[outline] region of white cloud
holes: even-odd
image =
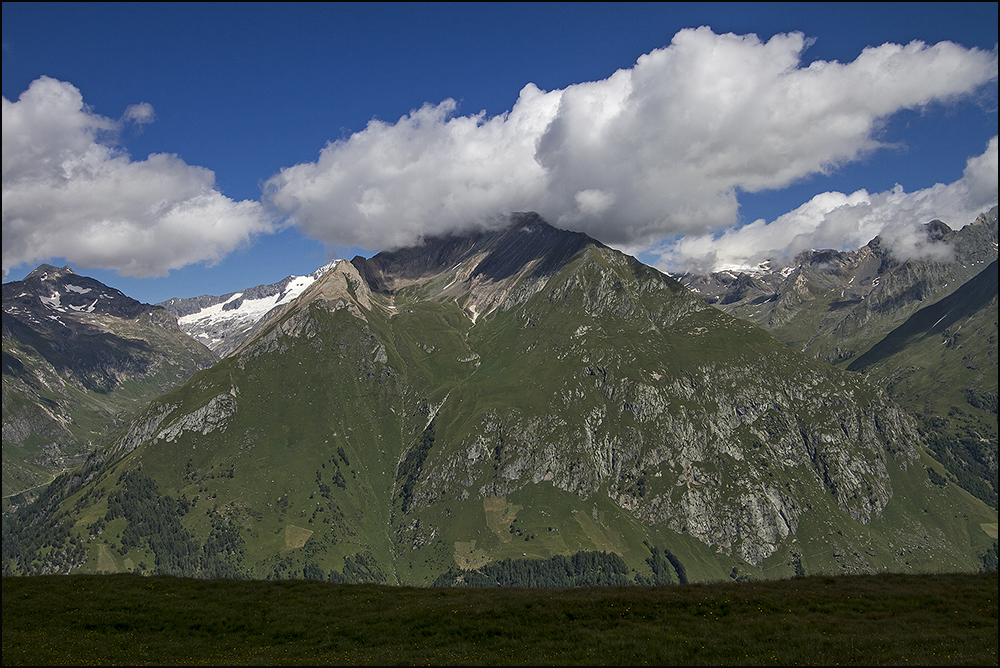
[[[487,120],[483,114],[454,118],[455,102],[449,99],[435,106],[428,104],[391,124],[373,119],[363,131],[324,147],[317,162],[285,168],[265,185],[265,199],[283,213],[291,212],[305,234],[329,243],[378,249],[409,244],[424,235],[441,234],[462,226],[483,226],[504,213],[531,208],[542,198],[546,184],[544,170],[533,158],[536,142],[558,106],[559,93],[544,93],[529,83],[510,113]]]
[[[957,229],[973,221],[981,213],[998,204],[998,138],[994,135],[983,154],[969,158],[962,177],[951,184],[940,184],[907,194],[899,184],[893,190],[873,194],[861,189],[849,195],[837,192],[820,193],[799,207],[769,223],[759,220],[738,229],[732,228],[719,235],[692,235],[647,251],[659,257],[658,266],[671,271],[689,270],[699,272],[727,269],[747,269],[769,259],[779,265],[790,263],[800,251],[811,248],[853,249],[864,245],[877,236],[881,236],[894,255],[900,259],[933,256],[946,260],[947,246],[928,244],[921,225],[937,218]]]
[[[139,126],[151,123],[155,120],[155,112],[151,104],[143,103],[134,104],[127,107],[123,116],[123,120],[132,122]]]
[[[945,213],[971,211],[996,198],[996,148],[973,160],[960,182],[915,193],[825,193],[767,226],[763,221],[714,237],[737,222],[738,192],[781,188],[807,176],[828,171],[880,148],[879,125],[895,112],[970,95],[997,78],[997,54],[946,43],[869,47],[851,63],[817,62],[802,67],[800,56],[809,41],[799,33],[777,35],[764,43],[755,36],[717,35],[705,27],[680,31],[668,46],[640,57],[634,66],[604,79],[547,92],[527,84],[509,113],[458,116],[454,100],[425,105],[393,123],[373,119],[364,130],[323,147],[317,160],[284,169],[265,183],[264,203],[311,237],[330,244],[379,250],[412,243],[420,237],[490,225],[510,211],[536,210],[555,225],[586,232],[607,243],[639,248],[684,234],[681,244],[658,248],[665,262],[734,263],[814,245],[839,247],[896,229],[885,220],[888,205],[928,212],[949,222],[962,219]],[[190,263],[215,262],[257,234],[273,231],[274,224],[256,201],[235,202],[216,191],[213,172],[164,153],[133,161],[116,143],[126,123],[138,131],[156,118],[149,103],[131,104],[118,121],[91,112],[74,86],[42,76],[15,103],[3,98],[3,269],[62,256],[84,267],[112,268],[133,276],[161,275]]]
[[[879,125],[892,113],[970,94],[997,77],[997,54],[944,42],[931,46],[919,42],[868,48],[852,63],[818,61],[802,68],[799,57],[809,42],[799,33],[777,35],[764,43],[755,36],[717,35],[706,27],[680,31],[669,46],[640,57],[633,68],[616,72],[610,78],[545,93],[529,83],[510,112],[496,117],[456,116],[454,100],[424,106],[392,124],[373,120],[363,131],[324,147],[317,161],[284,169],[266,183],[265,200],[280,212],[290,214],[306,234],[328,243],[378,249],[410,243],[419,237],[488,224],[494,215],[516,210],[536,210],[552,223],[588,233],[607,243],[637,245],[678,234],[699,235],[724,229],[737,221],[737,192],[781,188],[808,175],[828,171],[879,148]]]
[[[273,230],[259,203],[251,201],[235,202],[214,189],[214,172],[187,164],[175,155],[155,154],[142,161],[134,161],[114,143],[125,122],[141,126],[155,119],[153,107],[145,102],[128,107],[120,122],[93,113],[84,103],[80,91],[68,83],[41,76],[14,102],[2,100],[2,189],[3,275],[12,267],[61,257],[85,267],[116,269],[120,274],[141,277],[162,274],[195,262],[214,263],[256,234]]]

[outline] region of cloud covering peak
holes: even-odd
[[[213,171],[188,164],[175,155],[155,154],[136,162],[117,146],[118,133],[129,123],[138,128],[154,120],[154,108],[146,103],[130,105],[118,122],[94,113],[84,104],[81,92],[70,84],[45,76],[35,80],[16,102],[2,99],[3,275],[13,266],[61,257],[85,267],[116,269],[120,274],[141,277],[166,274],[170,270],[198,262],[216,262],[255,234],[273,230],[258,201],[235,202],[216,191]]]
[[[307,235],[331,243],[376,249],[414,243],[419,237],[487,225],[500,213],[535,209],[553,224],[588,233],[606,243],[642,246],[667,236],[709,234],[736,224],[739,192],[782,188],[811,174],[824,173],[880,148],[879,125],[893,113],[971,94],[997,77],[997,54],[949,43],[870,46],[851,63],[817,61],[802,67],[801,55],[810,42],[801,33],[779,34],[764,42],[755,35],[716,34],[703,27],[679,31],[668,46],[642,56],[631,69],[619,70],[607,79],[546,92],[528,83],[509,113],[487,118],[484,113],[458,117],[454,100],[424,106],[392,123],[374,120],[362,131],[325,146],[317,161],[283,169],[265,184],[265,202],[298,223]]]

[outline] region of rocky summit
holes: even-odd
[[[64,549],[35,549],[28,531],[4,534],[7,572],[136,570],[216,577],[315,577],[337,581],[424,585],[511,581],[498,573],[524,572],[586,552],[619,583],[788,577],[795,574],[979,569],[995,535],[996,512],[949,481],[943,466],[931,457],[913,419],[861,375],[839,369],[785,345],[759,327],[719,310],[668,276],[583,235],[554,229],[533,213],[514,214],[504,228],[424,241],[418,246],[336,264],[264,321],[227,357],[151,403],[99,454],[19,511],[19,523],[60,527]]]

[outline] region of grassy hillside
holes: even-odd
[[[251,582],[133,576],[50,576],[3,579],[3,665],[129,664],[134,665],[325,664],[640,665],[802,664],[841,665],[997,665],[997,575],[977,575],[808,577],[766,582],[619,588],[529,589],[423,589],[297,581]]]

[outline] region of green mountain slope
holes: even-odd
[[[976,570],[996,534],[996,513],[954,485],[932,483],[944,470],[926,455],[914,424],[886,396],[859,377],[797,353],[754,326],[718,311],[663,274],[583,236],[553,229],[532,214],[518,214],[504,230],[455,239],[429,240],[419,248],[341,263],[317,281],[230,356],[154,402],[113,445],[5,524],[4,567],[7,572],[140,570],[217,576],[308,577],[425,585],[489,571],[486,567],[588,551],[618,555],[634,582],[885,570]],[[33,536],[41,525],[62,537],[43,546]]]
[[[957,482],[993,507],[997,508],[997,387],[997,310],[998,266],[995,260],[988,268],[947,297],[919,311],[850,365],[849,369],[861,372],[883,387],[905,408],[917,417],[936,458],[943,463]]]

